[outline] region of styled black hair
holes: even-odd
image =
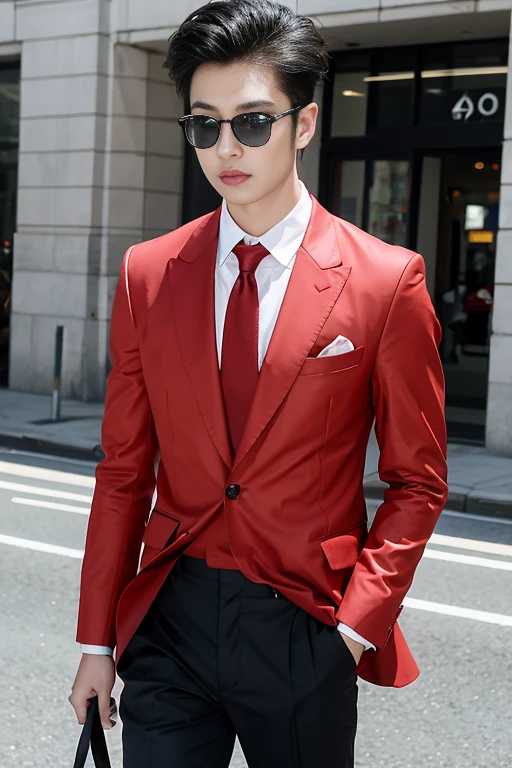
[[[185,112],[190,113],[190,91],[193,75],[199,66],[206,63],[229,64],[236,62],[248,62],[269,66],[274,69],[279,89],[289,97],[291,108],[305,106],[313,101],[316,84],[321,84],[329,68],[329,56],[326,43],[309,18],[297,15],[287,7],[271,0],[213,0],[190,14],[169,40],[169,49],[163,68],[167,69],[180,98],[184,98]],[[293,113],[294,136],[298,123],[298,113]]]

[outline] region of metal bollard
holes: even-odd
[[[63,348],[64,326],[57,326],[56,330],[55,345],[54,387],[52,394],[51,416],[51,420],[55,422],[60,421],[61,415],[61,386],[62,368]]]

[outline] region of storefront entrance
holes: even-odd
[[[427,286],[444,332],[440,349],[447,385],[446,414],[450,439],[484,443],[488,374],[489,346],[494,289],[494,271],[499,202],[501,158],[507,65],[507,41],[494,41],[343,54],[336,58],[331,83],[326,93],[321,184],[321,201],[333,212],[385,241],[419,251],[426,261]]]
[[[450,436],[455,439],[484,442],[490,338],[494,290],[494,280],[500,185],[501,151],[474,151],[424,156],[419,213],[418,250],[425,253],[431,295],[436,297],[436,310],[443,329],[441,351],[446,381],[446,414]]]

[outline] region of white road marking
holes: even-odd
[[[470,539],[438,534],[433,534],[428,542],[437,545],[469,550],[504,556],[512,556],[512,545]]]
[[[409,597],[405,597],[403,601],[404,606],[430,612],[470,619],[503,626],[508,626],[512,627],[512,616],[510,616],[455,606],[448,605]]]
[[[0,534],[0,544],[4,544],[25,549],[68,557],[76,559],[82,559],[84,554],[83,551],[36,541],[19,538]]]
[[[493,613],[457,606],[453,606],[409,597],[405,597],[402,604],[406,607],[441,614],[459,617],[504,626],[512,626],[512,616]],[[83,551],[48,544],[41,542],[13,537],[0,534],[0,543],[25,549],[79,559],[83,558]]]
[[[27,499],[19,497],[14,497],[10,500],[14,503],[22,505],[45,509],[49,509],[75,513],[85,515],[89,515],[89,508],[79,507],[56,503],[48,502],[40,500]]]
[[[13,483],[0,480],[0,489],[1,489],[30,494],[55,498],[65,499],[73,501],[82,501],[90,504],[92,500],[91,496],[67,492],[54,489],[43,488],[35,486]]]
[[[512,519],[508,519],[484,515],[477,515],[469,513],[461,512],[450,510],[444,509],[441,516],[448,516],[479,521],[490,523],[497,523],[505,525],[512,525]]]
[[[512,571],[512,562],[507,562],[496,560],[452,553],[448,553],[430,549],[426,549],[424,552],[423,557],[432,559],[477,566],[501,570]]]
[[[0,461],[0,473],[3,474],[25,477],[29,477],[38,480],[42,480],[54,482],[62,484],[80,486],[90,488],[94,488],[95,484],[95,478],[84,475],[77,474],[31,466]]]

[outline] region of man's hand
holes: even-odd
[[[350,651],[354,657],[356,664],[358,664],[362,654],[364,652],[365,646],[349,637],[340,631],[341,635],[348,647]]]
[[[102,725],[105,730],[110,730],[115,723],[111,718],[114,714],[110,709],[110,697],[115,681],[115,665],[112,657],[105,655],[96,655],[84,653],[81,660],[69,700],[75,711],[79,724],[83,725],[86,720],[87,709],[91,695],[98,694],[99,711]]]

